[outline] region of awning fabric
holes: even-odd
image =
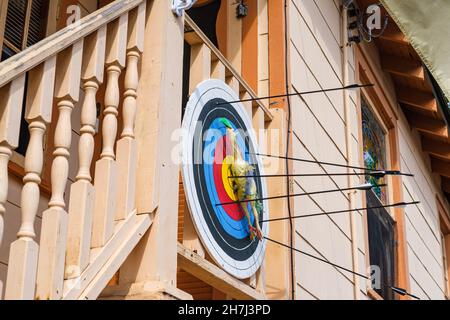
[[[418,53],[424,63],[429,69],[448,99],[450,99],[450,0],[381,0],[386,9]]]

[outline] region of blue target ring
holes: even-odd
[[[203,168],[207,187],[208,194],[213,203],[219,204],[226,201],[223,197],[219,197],[219,193],[217,189],[217,169],[215,175],[214,168],[214,159],[217,152],[221,152],[222,150],[217,151],[217,143],[226,137],[226,127],[220,122],[220,118],[216,118],[208,129],[205,138],[205,150],[209,151],[204,153],[204,164]],[[238,239],[243,239],[249,236],[249,228],[247,218],[241,214],[241,218],[237,220],[226,211],[231,210],[241,210],[240,208],[236,209],[235,206],[215,206],[214,209],[216,215],[222,226],[228,234]],[[249,152],[242,135],[237,135],[237,144],[245,160],[249,162]],[[235,124],[230,122],[234,130],[238,129]],[[222,181],[227,179],[229,177],[220,177]],[[247,205],[248,210],[252,210],[250,204]],[[254,218],[252,214],[251,219],[252,223],[254,223]],[[227,155],[224,153],[223,158]]]

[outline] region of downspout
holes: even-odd
[[[343,52],[342,56],[343,60],[342,66],[343,70],[343,85],[345,86],[350,85],[349,80],[349,64],[348,59],[349,55],[348,52],[351,48],[348,41],[348,13],[346,8],[342,6],[342,30],[341,34],[342,40],[342,48]],[[345,131],[346,153],[347,163],[349,166],[353,165],[352,142],[351,113],[349,97],[349,93],[348,90],[344,90],[343,94],[344,100],[345,126]],[[355,218],[355,213],[351,212],[349,213],[350,219],[351,245],[352,255],[352,268],[355,273],[359,272],[357,228]],[[355,274],[353,274],[354,292],[354,299],[359,300],[360,296],[359,291],[360,285],[359,281],[360,281],[359,277]],[[351,190],[348,194],[349,200],[349,209],[351,210],[355,209],[355,198],[356,192]],[[348,175],[347,178],[348,186],[353,186],[352,175]],[[348,168],[348,173],[352,173],[352,169]]]

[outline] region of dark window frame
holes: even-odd
[[[396,242],[395,221],[386,209],[380,208],[378,209],[371,209],[367,210],[368,241],[369,241],[369,260],[371,265],[376,265],[380,267],[379,272],[380,278],[379,283],[381,287],[372,289],[385,300],[395,300],[394,291],[389,288],[389,286],[395,286],[396,270]],[[369,207],[374,207],[382,205],[378,197],[370,190],[366,192],[366,205]]]
[[[366,210],[366,217],[367,251],[368,259],[369,265],[380,265],[380,288],[373,288],[374,283],[371,283],[369,288],[370,292],[380,299],[389,300],[395,300],[397,295],[387,286],[396,286],[398,273],[397,258],[397,224],[391,212],[381,207],[380,209]],[[361,110],[360,125],[362,129],[362,110],[364,103],[373,115],[384,133],[385,164],[388,168],[391,160],[390,153],[392,151],[389,145],[390,141],[390,131],[387,126],[379,115],[368,94],[361,94],[360,101]],[[365,193],[364,199],[366,207],[380,206],[384,204],[378,196],[370,190]],[[389,178],[383,182],[388,184],[387,188],[385,201],[390,202],[389,186],[391,186]],[[379,249],[375,250],[374,242],[379,245],[384,242],[386,249],[382,250]],[[378,239],[377,236],[382,236],[382,231],[386,231],[388,234],[385,239]],[[364,132],[360,138],[364,139]],[[383,226],[385,230],[380,230]],[[389,254],[386,250],[390,250]]]

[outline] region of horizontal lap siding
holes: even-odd
[[[298,30],[306,39],[313,37],[319,46],[318,49],[324,53],[323,57],[329,62],[329,66],[333,71],[338,81],[342,82],[342,53],[340,47],[340,28],[341,30],[339,11],[330,2],[321,0],[293,0],[292,13],[295,17],[296,13],[301,14],[300,18],[291,19],[291,35],[295,35]],[[304,48],[309,48],[310,43],[299,43],[299,49]],[[316,53],[314,49],[304,53],[312,58],[315,52]],[[316,57],[322,59],[321,55]],[[309,34],[305,31],[309,30]],[[296,40],[293,36],[294,42]]]
[[[290,59],[292,86],[292,92],[298,92],[338,87],[342,87],[342,51],[340,47],[341,18],[338,7],[332,0],[292,0],[290,8]],[[344,98],[342,90],[299,97],[295,96],[291,98],[293,135],[292,148],[294,157],[345,164],[347,163],[346,156]],[[352,252],[349,214],[342,214],[299,219],[295,220],[296,238],[295,247],[352,270]],[[298,253],[296,257],[297,291],[297,299],[353,299],[353,275]],[[346,209],[350,206],[346,193],[336,192],[326,194],[296,197],[294,201],[295,215],[301,215]],[[294,192],[299,193],[342,188],[348,187],[347,177],[328,177],[299,177],[294,179]],[[347,172],[346,169],[301,162],[293,162],[293,173],[316,173]],[[352,114],[352,136],[351,146],[355,155],[354,164],[359,165],[358,128],[358,118],[355,104],[350,101]],[[365,273],[365,251],[362,230],[363,220],[361,214],[356,214],[358,241],[359,272]],[[364,281],[360,281],[361,298],[365,298],[366,285]],[[349,55],[349,71],[354,72],[354,57]],[[357,176],[353,182],[358,183]]]
[[[403,192],[405,201],[421,201],[419,205],[409,206],[405,209],[406,217],[406,234],[408,245],[408,254],[411,290],[415,294],[425,299],[443,299],[445,290],[443,275],[443,265],[439,221],[435,195],[440,192],[428,165],[428,160],[421,151],[421,146],[416,132],[411,131],[405,119],[401,116],[399,136],[402,170],[413,173],[414,178],[403,178]]]
[[[416,175],[413,179],[403,178],[403,192],[405,201],[420,200],[421,204],[406,208],[406,233],[408,244],[411,289],[417,289],[418,294],[424,297],[443,298],[443,273],[438,213],[436,206],[435,195],[440,191],[421,150],[415,133],[411,132],[405,120],[401,115],[399,137],[401,168]],[[339,1],[317,0],[291,0],[290,13],[290,48],[292,91],[296,92],[337,87],[343,85],[342,70],[342,51],[340,47],[341,30],[340,25]],[[293,144],[293,156],[297,157],[346,164],[345,124],[343,91],[333,92],[292,98]],[[296,245],[302,249],[302,244],[329,260],[336,259],[340,264],[351,267],[351,241],[349,215],[343,214],[327,217],[299,219],[295,224],[299,239]],[[295,214],[304,214],[343,209],[348,208],[348,201],[345,195],[341,193],[295,198]],[[305,257],[300,261],[306,265],[297,266],[298,286],[298,297],[323,299],[330,296],[324,289],[325,284],[309,279],[315,269],[306,264],[313,263]],[[308,178],[300,177],[295,179],[295,191],[299,192],[323,190],[348,187],[346,177],[322,177]],[[351,137],[350,146],[352,150],[354,165],[359,165],[360,144],[359,139],[359,122],[356,92],[351,92],[349,101],[350,105]],[[364,273],[365,265],[364,219],[361,214],[356,214],[357,237],[360,271]],[[345,169],[296,162],[293,167],[294,173],[306,173],[345,172]],[[348,62],[349,83],[356,83],[354,51],[349,49]],[[356,196],[355,206],[362,207],[362,197]],[[351,282],[352,277],[338,272],[346,281]],[[359,184],[359,177],[353,177],[352,185]],[[365,281],[361,281],[361,290],[365,293]],[[340,252],[340,257],[333,253],[334,249]],[[322,275],[317,268],[315,277]],[[394,92],[388,89],[387,94],[392,96]],[[334,282],[334,293],[338,292]]]
[[[413,276],[411,276],[410,279],[410,287],[411,292],[415,294],[417,296],[422,299],[430,299],[430,298],[419,284]]]
[[[301,300],[318,300],[318,298],[316,297],[303,287],[301,285],[297,284],[296,291],[296,299]]]
[[[297,274],[302,277],[299,283],[303,287],[312,295],[320,299],[353,299],[353,284],[349,279],[347,275],[333,267],[320,261],[311,258],[305,255],[298,254],[295,261]],[[312,246],[302,237],[297,234],[296,237],[296,243],[301,249],[309,254],[326,259],[321,253]]]
[[[427,262],[421,260],[420,253],[416,253],[408,244],[408,256],[410,272],[410,278],[414,278],[417,283],[422,289],[426,294],[426,296],[418,296],[422,299],[427,299],[428,297],[431,299],[443,299],[444,297],[441,289],[438,284],[434,281],[432,277],[423,264]],[[412,292],[412,293],[416,294],[416,292]]]

